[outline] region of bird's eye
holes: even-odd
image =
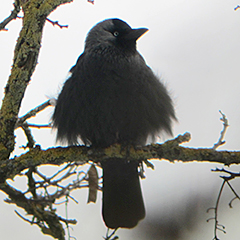
[[[120,32],[116,31],[112,34],[116,37],[120,34],[118,33]]]

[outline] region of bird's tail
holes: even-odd
[[[102,162],[103,174],[103,198],[102,213],[104,221],[107,227],[114,229],[119,227],[124,228],[132,228],[136,226],[139,220],[143,219],[145,216],[145,211],[143,199],[140,184],[138,170],[138,163],[120,159],[113,159]]]

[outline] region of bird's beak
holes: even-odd
[[[138,41],[136,40],[142,36],[142,35],[148,31],[148,29],[146,28],[139,28],[137,29],[133,29],[127,34],[126,38],[129,40],[133,40]]]

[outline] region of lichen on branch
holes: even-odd
[[[60,5],[65,3],[72,2],[72,0],[48,0],[44,1],[40,0],[28,0],[30,1],[21,0],[17,6],[22,9],[24,15],[22,20],[23,22],[23,26],[20,32],[14,52],[12,71],[5,88],[5,94],[0,112],[0,161],[8,158],[10,154],[14,149],[15,145],[15,141],[14,130],[22,100],[27,86],[35,69],[41,45],[43,29],[47,16]]]

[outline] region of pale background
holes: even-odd
[[[95,5],[89,3],[85,0],[76,0],[72,3],[61,6],[50,15],[50,19],[70,26],[66,29],[62,29],[49,23],[45,25],[41,50],[37,66],[23,100],[20,115],[24,114],[31,109],[47,100],[47,97],[56,97],[69,70],[83,50],[85,37],[90,28],[98,22],[107,18],[117,17],[127,21],[131,27],[146,27],[150,30],[138,42],[138,49],[154,72],[162,77],[173,97],[179,122],[174,125],[174,136],[188,131],[192,133],[192,141],[184,146],[195,147],[211,147],[218,139],[223,124],[219,121],[220,115],[218,111],[221,110],[228,116],[230,125],[225,138],[227,143],[219,149],[239,150],[240,122],[239,72],[240,66],[240,10],[234,12],[234,7],[240,3],[236,0],[229,1],[223,0],[167,0],[163,1],[96,0]],[[158,232],[162,232],[161,240],[183,239],[208,240],[213,239],[213,222],[207,223],[206,219],[213,217],[213,212],[206,213],[207,208],[214,206],[221,183],[219,174],[211,172],[211,169],[222,165],[205,163],[191,163],[187,164],[179,163],[171,164],[166,161],[154,161],[155,171],[148,170],[146,179],[142,183],[147,214],[146,218],[133,230],[119,230],[118,235],[121,240],[132,239],[160,239]],[[69,208],[69,217],[78,219],[78,224],[73,227],[72,235],[78,239],[102,239],[106,229],[101,219],[101,195],[99,195],[97,204],[86,204],[87,194],[86,190],[80,190],[74,195],[79,201],[79,205],[71,204]],[[2,202],[6,195],[0,192],[0,231],[1,239],[7,240],[18,239],[30,240],[53,239],[42,234],[38,228],[23,221],[14,213],[15,206]],[[14,48],[21,26],[21,19],[12,22],[6,27],[10,30],[0,32],[0,80],[1,98],[11,69]],[[231,210],[227,205],[233,196],[227,188],[221,203],[220,223],[225,225],[227,234],[218,233],[221,240],[231,239],[235,240],[239,239],[240,204],[236,199]],[[33,130],[35,140],[44,149],[55,146],[55,136],[49,129]],[[1,2],[0,13],[0,21],[7,17],[12,9],[12,0]],[[34,123],[48,123],[54,108],[49,109],[30,121]],[[27,143],[21,130],[17,130],[17,147]],[[24,185],[24,179],[18,178],[19,187]],[[235,180],[234,185],[236,190],[240,189],[240,184]],[[19,154],[23,150],[17,149],[15,154]],[[240,170],[236,166],[231,169]]]

